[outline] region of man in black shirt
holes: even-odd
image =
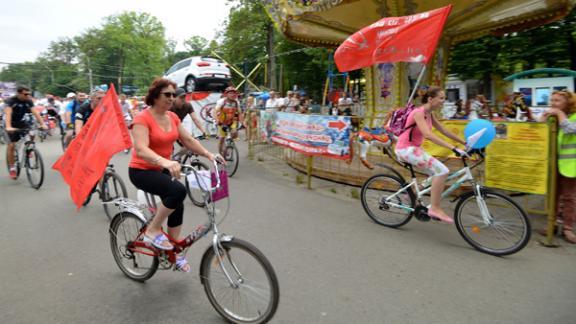
[[[7,151],[6,151],[9,168],[10,177],[13,179],[17,178],[16,170],[14,164],[14,154],[15,144],[26,134],[20,131],[31,127],[25,119],[26,114],[33,114],[43,129],[47,129],[38,111],[30,109],[35,105],[30,98],[31,94],[30,89],[21,85],[17,89],[17,95],[8,99],[6,102],[5,112],[6,122],[6,131],[10,137],[10,142],[7,146]]]
[[[200,121],[194,112],[194,109],[190,103],[186,102],[186,93],[184,89],[178,88],[175,92],[176,96],[176,100],[173,102],[173,106],[170,110],[176,114],[182,122],[186,116],[189,115],[194,123],[202,133],[206,137],[206,133]]]
[[[105,92],[101,90],[97,90],[91,93],[90,102],[85,102],[77,111],[75,115],[75,134],[79,134],[82,128],[88,121],[94,110],[99,104],[101,100],[104,96]]]

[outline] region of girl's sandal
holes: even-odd
[[[178,255],[176,259],[175,268],[176,271],[181,271],[187,273],[191,272],[191,267],[184,255]]]

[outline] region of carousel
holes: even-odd
[[[443,86],[446,75],[450,48],[456,43],[473,39],[490,34],[501,35],[527,29],[556,21],[567,15],[576,4],[576,0],[440,0],[434,1],[412,0],[266,0],[265,4],[266,10],[278,29],[290,40],[310,46],[336,48],[352,34],[364,27],[385,17],[395,17],[412,15],[452,4],[453,8],[446,24],[434,58],[428,63],[427,72],[424,78],[426,84]],[[383,64],[363,69],[366,81],[365,90],[366,117],[371,124],[378,123],[378,119],[391,107],[401,105],[410,95],[410,86],[418,76],[421,67],[414,63],[397,63],[395,64]]]

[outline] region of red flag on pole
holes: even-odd
[[[131,147],[131,139],[126,126],[117,95],[112,85],[95,110],[88,121],[70,144],[64,154],[52,167],[61,173],[65,181],[70,187],[71,198],[79,209],[94,186],[103,174],[111,157],[118,152]]]
[[[343,42],[335,52],[334,59],[338,69],[342,72],[358,69],[380,63],[405,62],[416,62],[427,63],[433,57],[436,46],[441,34],[447,18],[451,11],[452,4],[445,7],[409,16],[384,18],[356,32]]]

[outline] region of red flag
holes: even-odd
[[[79,209],[95,185],[103,174],[111,157],[118,152],[131,147],[131,139],[126,126],[117,95],[112,85],[96,108],[88,121],[70,144],[64,154],[52,167],[61,173],[65,181],[70,187],[70,196]]]
[[[342,72],[358,69],[380,63],[403,62],[418,62],[427,63],[433,56],[438,41],[447,18],[451,11],[452,4],[445,7],[409,16],[384,18],[356,32],[343,42],[335,52],[334,59],[338,69]]]

